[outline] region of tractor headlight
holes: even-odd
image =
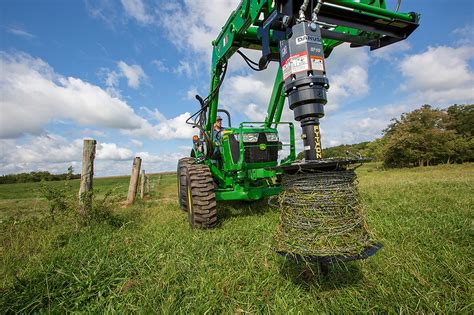
[[[265,133],[267,141],[271,142],[275,142],[279,140],[278,135],[277,133]]]
[[[259,134],[257,133],[244,133],[243,136],[243,142],[257,142]]]

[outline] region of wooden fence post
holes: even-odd
[[[129,187],[127,198],[127,205],[130,205],[134,203],[137,191],[138,185],[138,181],[140,172],[141,162],[141,158],[139,157],[135,157],[133,164],[132,170]]]
[[[150,192],[150,175],[147,175],[146,178],[146,191],[148,195]]]
[[[86,218],[89,216],[92,206],[93,175],[94,173],[94,162],[96,150],[96,140],[84,140],[83,145],[82,171],[81,176],[81,180],[79,194],[79,213],[82,218]]]
[[[142,170],[141,175],[141,183],[140,198],[143,199],[144,199],[145,191],[145,178],[146,180],[145,170]]]

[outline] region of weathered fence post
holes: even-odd
[[[84,140],[83,145],[82,171],[81,176],[81,180],[79,194],[79,213],[81,217],[85,219],[89,216],[92,206],[93,175],[94,173],[94,162],[96,150],[96,140]]]
[[[146,193],[149,194],[150,192],[150,175],[147,175],[146,178]]]
[[[142,170],[141,175],[141,183],[140,198],[143,199],[144,199],[145,191],[145,178],[146,180],[145,170]]]
[[[132,170],[129,187],[127,198],[127,205],[130,205],[134,203],[137,191],[138,185],[138,181],[140,172],[141,162],[141,158],[139,157],[135,157],[133,164]]]

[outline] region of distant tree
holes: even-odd
[[[448,124],[448,128],[455,130],[457,134],[466,137],[473,137],[474,133],[474,103],[469,105],[454,105],[450,106],[447,110],[447,114],[449,115],[450,119]]]
[[[457,162],[474,161],[474,104],[467,105],[452,105],[447,110],[450,119],[448,124],[448,128],[455,131],[458,136],[459,136],[448,144],[449,150],[454,153],[449,162]]]
[[[378,138],[373,141],[368,143],[364,152],[363,151],[363,156],[370,158],[371,158],[376,161],[383,161],[384,157],[384,148],[386,144],[386,139],[384,138]]]
[[[469,145],[469,139],[458,134],[456,129],[461,127],[468,132],[468,128],[465,123],[459,124],[456,119],[451,116],[447,110],[434,109],[429,105],[425,105],[420,108],[409,113],[404,113],[399,120],[395,119],[384,131],[384,138],[386,142],[383,151],[383,157],[384,163],[388,166],[430,165],[440,163],[448,163],[460,160],[467,160],[470,158],[466,155]],[[457,109],[453,111],[458,115]]]
[[[57,181],[69,179],[77,179],[82,176],[79,174],[73,174],[74,169],[70,166],[67,173],[59,174],[52,174],[46,171],[41,171],[35,172],[14,174],[4,175],[0,176],[0,184],[21,183],[31,182],[50,181]]]

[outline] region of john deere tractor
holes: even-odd
[[[279,178],[283,174],[296,168],[326,168],[330,162],[322,162],[322,153],[319,121],[324,115],[324,108],[327,102],[326,91],[330,88],[325,60],[338,45],[349,42],[352,48],[367,46],[374,50],[405,39],[419,26],[419,14],[398,12],[400,1],[394,10],[387,9],[385,0],[243,0],[230,16],[217,37],[212,43],[213,48],[210,91],[204,99],[197,95],[199,110],[186,121],[196,129],[196,134],[193,138],[193,148],[190,156],[180,159],[177,166],[180,207],[188,213],[190,226],[197,228],[210,228],[216,225],[218,215],[217,202],[225,200],[257,200],[280,193],[282,189]],[[279,63],[272,94],[269,101],[265,120],[261,122],[242,122],[235,126],[231,125],[231,115],[227,110],[219,108],[219,92],[225,77],[229,60],[235,53],[239,54],[252,69],[258,71],[265,70],[271,61]],[[296,161],[294,123],[280,121],[285,100],[294,114],[294,119],[300,124],[304,150],[304,161]],[[218,133],[213,130],[218,114],[226,117],[228,128]],[[239,48],[260,50],[262,54],[258,61],[252,61]],[[279,137],[278,126],[289,129],[289,140],[285,144]],[[284,148],[289,156],[278,158]]]

